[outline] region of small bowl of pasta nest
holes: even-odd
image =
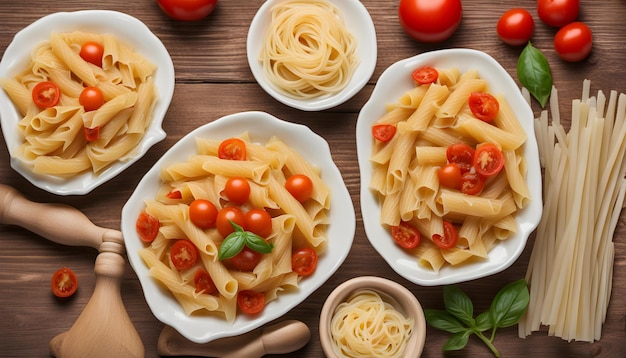
[[[247,39],[247,56],[251,71],[259,85],[271,96],[285,105],[305,111],[319,111],[335,107],[349,100],[362,89],[372,76],[376,65],[377,53],[376,33],[372,19],[364,5],[358,0],[339,1],[335,0],[269,0],[264,2],[251,22]]]
[[[422,307],[417,299],[409,290],[398,283],[384,278],[372,276],[361,276],[349,280],[336,287],[327,298],[321,311],[319,328],[321,344],[327,358],[374,357],[420,357],[424,346],[426,337],[426,323]]]
[[[0,118],[3,133],[11,159],[11,167],[36,186],[57,195],[84,195],[116,176],[143,156],[152,146],[165,138],[162,122],[172,99],[174,87],[174,67],[167,49],[143,22],[127,14],[105,10],[85,10],[72,12],[59,12],[42,17],[17,33],[5,51],[0,64]]]

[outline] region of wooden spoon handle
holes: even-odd
[[[15,225],[22,227],[56,243],[71,246],[86,246],[98,249],[105,235],[116,237],[122,235],[119,231],[100,227],[91,222],[82,212],[70,206],[59,204],[37,203],[27,199],[14,188],[0,183],[0,224]]]

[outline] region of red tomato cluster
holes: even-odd
[[[476,195],[481,193],[485,184],[486,178],[496,175],[501,171],[504,165],[504,158],[502,153],[494,144],[488,143],[484,143],[480,145],[475,149],[468,145],[463,143],[457,143],[447,147],[446,154],[448,163],[437,172],[440,185],[453,189],[459,190],[465,194],[470,195]]]

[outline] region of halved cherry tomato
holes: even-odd
[[[446,156],[449,163],[454,163],[461,169],[461,173],[468,172],[471,168],[473,164],[474,155],[475,151],[472,147],[466,144],[462,143],[456,143],[449,146],[446,150]]]
[[[51,281],[51,289],[54,295],[60,298],[66,298],[72,296],[76,291],[78,287],[78,282],[77,277],[74,272],[70,269],[64,267],[54,272]]]
[[[461,192],[468,195],[476,195],[480,193],[483,189],[485,185],[485,177],[473,171],[470,171],[463,174],[462,173],[460,187],[461,185]]]
[[[101,126],[97,126],[93,128],[89,128],[85,127],[83,129],[83,134],[85,139],[89,142],[93,142],[97,141],[99,137],[100,127]]]
[[[588,57],[592,49],[592,33],[589,27],[585,24],[581,22],[572,22],[562,27],[556,34],[554,38],[554,48],[561,59],[568,62],[576,62],[581,61]]]
[[[434,83],[438,78],[438,71],[433,67],[429,66],[425,66],[416,69],[412,73],[412,78],[416,83],[421,84],[427,84]]]
[[[189,208],[189,217],[192,223],[198,227],[202,229],[206,229],[210,228],[215,227],[218,211],[216,207],[213,203],[208,200],[202,199],[196,199],[190,203]]]
[[[104,97],[101,91],[96,87],[85,87],[79,96],[79,102],[84,108],[87,112],[95,110],[101,107],[104,103]]]
[[[166,194],[166,197],[169,199],[182,199],[182,193],[180,190],[174,189],[176,190],[172,190]]]
[[[249,198],[251,188],[249,182],[244,178],[238,177],[228,178],[224,188],[224,192],[229,201],[231,201],[237,204],[242,204],[246,202]]]
[[[204,269],[198,268],[194,276],[195,293],[213,294],[217,293],[217,289],[210,275]]]
[[[57,105],[60,99],[61,91],[59,87],[56,83],[49,81],[45,81],[39,83],[35,85],[32,91],[32,97],[33,101],[38,107],[43,108],[48,108]]]
[[[499,109],[499,102],[494,96],[489,93],[481,92],[474,92],[469,95],[468,104],[471,111],[475,117],[486,122],[490,122],[497,116]]]
[[[174,266],[179,270],[184,270],[189,269],[194,266],[197,260],[198,253],[196,247],[190,240],[186,239],[180,239],[175,242],[172,246],[170,250],[170,258]]]
[[[232,221],[241,227],[245,227],[245,217],[243,213],[239,208],[230,206],[222,208],[218,213],[216,220],[216,226],[219,232],[224,238],[234,231],[234,229],[230,221]]]
[[[443,225],[444,237],[438,234],[434,234],[432,237],[433,242],[439,247],[443,249],[449,249],[455,246],[458,240],[458,233],[456,229],[453,224],[448,221],[444,220]]]
[[[139,215],[136,221],[136,230],[140,239],[147,243],[151,243],[156,237],[159,231],[160,225],[159,219],[149,214],[145,211],[142,211]]]
[[[266,210],[260,209],[252,209],[245,213],[245,229],[262,237],[265,238],[271,235],[272,231],[272,223],[271,216]]]
[[[457,164],[453,163],[449,163],[449,164],[442,166],[437,172],[438,177],[440,185],[449,188],[456,189],[460,189],[461,177],[461,170]]]
[[[228,260],[237,270],[244,271],[253,271],[261,259],[263,254],[254,250],[250,249],[248,246],[244,246],[242,250],[234,256]]]
[[[259,313],[264,309],[265,305],[265,294],[261,292],[258,293],[250,290],[243,290],[238,293],[237,302],[239,307],[243,312],[247,314],[252,315]]]
[[[579,14],[580,0],[537,0],[537,11],[539,18],[546,24],[555,27],[561,27],[576,20]]]
[[[296,251],[292,254],[292,270],[301,276],[309,276],[315,272],[317,267],[318,260],[318,256],[316,251],[312,248],[306,247],[307,248],[302,248]]]
[[[290,194],[297,200],[301,203],[307,201],[311,197],[313,190],[313,183],[311,179],[307,176],[303,174],[295,174],[288,178],[285,184],[285,187]]]
[[[246,146],[244,141],[238,138],[230,138],[221,142],[218,148],[218,157],[222,159],[233,160],[246,160]]]
[[[394,136],[396,132],[396,126],[388,124],[378,124],[372,126],[372,134],[375,139],[381,142],[387,142],[391,140]]]
[[[416,248],[419,244],[421,239],[421,235],[419,231],[413,226],[406,222],[402,221],[398,226],[391,226],[391,233],[394,240],[397,244],[403,248],[408,249]]]
[[[489,177],[498,174],[502,169],[504,165],[504,157],[502,152],[492,143],[486,143],[477,147],[474,157],[473,164],[477,173],[483,176]]]
[[[526,10],[522,8],[513,8],[503,13],[497,23],[496,29],[499,38],[505,43],[512,46],[518,46],[525,45],[532,37],[534,30],[534,21],[532,15]]]
[[[102,60],[104,52],[104,47],[99,43],[90,41],[83,44],[79,53],[80,57],[86,61],[95,65],[102,68]]]

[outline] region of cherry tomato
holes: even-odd
[[[228,200],[238,204],[242,204],[248,200],[249,198],[251,188],[249,182],[244,178],[237,177],[233,177],[228,179],[226,183],[224,188],[224,192]]]
[[[475,117],[486,122],[491,122],[497,116],[499,109],[499,102],[494,96],[489,93],[481,92],[474,92],[469,95],[468,104],[471,111]]]
[[[476,195],[481,193],[484,187],[485,183],[485,178],[473,171],[470,171],[462,174],[460,184],[461,188],[461,192],[468,195]]]
[[[392,139],[396,132],[396,128],[394,125],[386,124],[378,124],[372,126],[372,134],[375,139],[381,142],[387,142]]]
[[[95,65],[102,68],[102,60],[104,52],[104,47],[99,43],[90,41],[83,44],[79,53],[80,57],[86,61]]]
[[[53,82],[49,81],[45,81],[39,83],[35,85],[32,91],[32,97],[33,101],[38,107],[43,108],[48,108],[57,105],[60,99],[61,91],[57,84]]]
[[[245,226],[246,230],[254,233],[264,238],[270,236],[272,232],[272,223],[271,216],[266,210],[260,209],[252,209],[245,213]]]
[[[425,66],[416,69],[412,73],[412,78],[416,83],[421,84],[427,84],[436,82],[438,78],[438,71],[433,67],[429,66]]]
[[[182,199],[182,193],[180,190],[174,189],[176,190],[172,190],[166,194],[166,197],[169,199],[174,199],[174,200],[178,199]]]
[[[312,248],[306,247],[307,248],[302,248],[296,251],[292,254],[292,270],[301,276],[309,276],[315,272],[317,266],[318,260],[318,256],[316,251]]]
[[[149,214],[145,211],[142,211],[139,215],[136,221],[136,230],[140,239],[147,243],[151,243],[156,237],[159,231],[160,225],[159,220],[155,217]]]
[[[222,159],[235,160],[246,160],[246,146],[244,141],[240,139],[236,138],[230,138],[221,142],[218,148],[218,157]]]
[[[66,298],[72,296],[76,291],[78,287],[78,282],[77,277],[74,272],[70,269],[64,267],[54,272],[51,281],[51,289],[54,295],[60,298]]]
[[[196,247],[190,240],[186,239],[180,239],[175,242],[172,246],[170,250],[170,258],[174,266],[179,270],[184,270],[189,269],[194,266],[197,260],[198,253]]]
[[[497,23],[497,27],[496,28],[499,38],[505,43],[512,46],[518,46],[525,45],[532,37],[534,30],[534,21],[532,15],[526,10],[522,8],[514,8],[505,12],[500,18]]]
[[[461,169],[461,173],[468,172],[471,168],[473,164],[474,155],[475,151],[472,147],[466,144],[462,143],[456,143],[449,146],[446,150],[446,154],[448,162],[456,164]]]
[[[414,227],[406,222],[400,222],[399,226],[392,226],[391,231],[392,236],[394,240],[399,246],[403,248],[410,249],[417,247],[419,244],[421,239],[421,235],[419,231]]]
[[[433,242],[440,248],[445,249],[449,249],[455,246],[458,240],[458,233],[456,229],[453,224],[449,222],[444,220],[443,225],[444,237],[438,234],[434,234],[432,237]]]
[[[97,126],[93,128],[89,128],[85,127],[83,129],[83,133],[85,140],[89,142],[93,142],[97,141],[99,137],[100,127],[101,126]]]
[[[460,189],[461,179],[461,170],[457,164],[453,163],[449,163],[445,165],[438,170],[437,173],[440,185],[449,188],[456,189]]]
[[[399,7],[399,20],[401,25],[406,33],[417,41],[430,43],[443,41],[451,37],[458,27],[462,18],[462,5],[460,0],[400,0]]]
[[[210,228],[215,227],[218,213],[217,209],[213,203],[207,200],[203,199],[196,199],[190,203],[189,208],[189,217],[192,223],[198,227],[202,229],[206,229]]]
[[[239,307],[243,312],[247,314],[252,315],[259,313],[264,309],[265,305],[265,297],[264,293],[260,292],[259,293],[249,290],[243,290],[238,293],[237,302]]]
[[[204,269],[198,268],[195,273],[194,277],[195,293],[213,294],[217,293],[217,289],[211,277]]]
[[[183,21],[194,21],[202,19],[212,13],[217,4],[217,0],[157,0],[158,5],[166,15],[173,19]]]
[[[310,198],[312,194],[313,190],[313,183],[311,179],[307,176],[303,174],[295,174],[288,178],[285,184],[285,187],[290,194],[297,200],[300,202],[304,202]]]
[[[234,229],[230,221],[234,222],[241,227],[245,227],[245,217],[243,213],[239,208],[235,207],[223,207],[218,213],[216,220],[216,226],[219,232],[224,238],[234,231]]]
[[[246,246],[244,246],[242,250],[237,254],[228,260],[237,270],[244,271],[253,271],[256,266],[262,258],[263,254],[253,250]]]
[[[537,10],[539,18],[547,25],[555,27],[561,27],[576,20],[579,14],[579,0],[537,0]]]
[[[101,91],[96,87],[85,87],[79,96],[79,103],[84,107],[85,111],[92,111],[97,109],[101,107],[104,103],[104,97]]]
[[[592,49],[592,32],[588,26],[581,22],[573,22],[562,27],[556,34],[554,38],[554,46],[556,51],[562,60],[570,62],[576,62],[584,60],[588,56]]]
[[[477,173],[483,176],[489,177],[498,174],[502,169],[504,165],[504,157],[502,152],[492,143],[486,143],[476,148],[473,164]]]

